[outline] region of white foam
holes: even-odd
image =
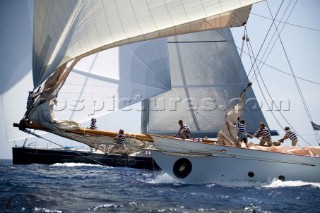
[[[39,212],[54,213],[61,213],[64,211],[58,210],[54,210],[56,209],[52,210],[44,208],[40,208],[36,207],[32,210],[34,210],[34,212]]]
[[[289,187],[297,187],[306,186],[310,186],[318,188],[320,188],[320,183],[309,182],[297,181],[283,181],[276,179],[277,180],[273,180],[270,184],[262,186],[263,187],[268,188],[272,188]]]
[[[121,206],[114,204],[104,204],[102,205],[97,206],[92,209],[88,209],[90,210],[97,211],[97,210],[106,209],[111,209],[109,208],[115,209]]]
[[[105,167],[103,166],[98,164],[94,164],[80,163],[56,163],[51,166],[64,167],[80,167],[84,166],[89,167]]]
[[[148,183],[153,183],[157,184],[166,183],[178,183],[178,181],[174,179],[166,173],[161,172],[161,173],[156,175],[155,173],[155,178],[152,180],[148,181]]]

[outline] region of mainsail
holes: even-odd
[[[69,138],[84,142],[91,146],[97,147],[106,140],[105,136],[111,138],[115,134],[83,130],[77,122],[68,120],[73,116],[61,120],[55,117],[53,111],[54,107],[57,103],[57,98],[61,89],[72,84],[68,83],[70,73],[84,85],[88,87],[86,79],[90,77],[107,85],[121,82],[128,81],[129,88],[139,89],[140,85],[144,89],[135,91],[129,95],[141,95],[142,99],[170,90],[171,85],[166,82],[154,83],[148,77],[142,80],[138,78],[132,81],[132,63],[127,66],[129,78],[118,79],[111,77],[114,72],[119,72],[120,68],[98,70],[94,69],[78,70],[72,71],[80,60],[85,57],[113,47],[121,46],[132,43],[175,35],[221,28],[240,26],[246,23],[250,11],[251,5],[257,1],[250,0],[244,1],[192,1],[188,0],[180,1],[173,0],[164,2],[155,0],[149,1],[112,1],[106,0],[88,1],[84,0],[74,1],[59,1],[35,0],[33,51],[33,73],[34,89],[41,88],[39,96],[31,109],[26,112],[25,120],[20,123],[20,128],[30,127],[45,130]],[[148,67],[146,71],[156,73],[155,78],[159,72],[158,68]],[[150,141],[150,137],[138,136],[138,140]],[[164,57],[160,54],[155,61],[162,63]],[[118,86],[117,90],[122,90],[123,86]],[[142,70],[139,65],[135,71]],[[151,62],[143,60],[141,64]],[[77,97],[83,97],[83,92]],[[155,62],[154,66],[160,65]],[[165,80],[171,79],[165,77]],[[116,107],[120,109],[121,105]]]
[[[219,130],[223,129],[224,123],[230,119],[225,117],[228,110],[233,111],[233,106],[239,101],[240,94],[246,86],[248,79],[235,45],[230,29],[217,30],[195,33],[170,37],[168,39],[172,88],[171,90],[154,98],[150,99],[149,116],[144,123],[148,124],[147,133],[156,134],[169,134],[173,135],[177,130],[178,126],[177,122],[181,119],[191,127],[192,137],[216,137]],[[258,122],[266,122],[252,89],[248,89],[242,101],[244,106],[240,113],[235,117],[233,116],[231,123],[237,122],[237,116],[249,121],[247,124],[247,131],[252,132],[256,131]]]

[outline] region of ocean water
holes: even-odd
[[[182,184],[173,180],[166,174],[160,171],[154,171],[115,167],[108,167],[97,165],[68,163],[64,164],[44,165],[37,164],[27,165],[12,165],[12,161],[6,160],[0,160],[0,212],[122,212],[299,212],[320,212],[320,184],[297,181],[282,182],[278,180],[263,184],[247,183],[234,183],[226,185],[213,184],[200,184],[194,185]]]

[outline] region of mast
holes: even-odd
[[[146,99],[142,101],[141,104],[142,109],[141,114],[141,133],[143,134],[147,134],[148,132],[149,118],[149,114],[150,100],[148,99]]]

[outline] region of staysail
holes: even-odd
[[[59,92],[58,98],[58,104],[55,108],[54,114],[57,119],[63,119],[74,120],[78,122],[83,122],[93,117],[97,117],[114,112],[141,101],[146,98],[150,98],[154,96],[165,92],[171,89],[171,85],[169,69],[169,59],[166,39],[155,39],[157,40],[140,42],[114,48],[89,56],[78,62],[69,75],[64,85]]]
[[[251,4],[258,2],[253,0],[243,1],[220,1],[216,2],[208,1],[178,1],[174,0],[168,1],[105,1],[87,1],[83,0],[75,1],[59,1],[35,0],[35,7],[33,49],[33,77],[35,89],[41,87],[40,94],[32,109],[27,111],[25,123],[19,123],[22,130],[25,124],[29,127],[40,125],[44,130],[73,139],[78,140],[84,135],[95,136],[88,144],[92,146],[93,141],[104,141],[96,139],[98,132],[83,132],[78,123],[73,121],[56,119],[53,113],[54,107],[57,103],[57,99],[60,89],[68,85],[68,77],[77,63],[84,57],[115,47],[137,42],[175,35],[212,29],[240,26],[246,23],[250,10]],[[164,92],[170,88],[166,83],[156,86],[149,83],[137,81],[131,84],[136,88],[140,86],[146,88],[145,93],[141,92],[142,98],[149,98],[144,94],[149,92],[148,87],[160,89]],[[108,76],[101,73],[89,73],[93,69],[87,70],[76,70],[74,75],[90,76],[105,83]],[[71,136],[80,129],[82,136]],[[81,139],[81,141],[90,141],[89,137]],[[105,69],[102,71],[108,73],[111,69]],[[114,137],[114,133],[107,136]]]
[[[147,121],[147,133],[158,134],[172,135],[178,130],[178,120],[183,120],[191,129],[192,137],[216,137],[218,132],[222,129],[226,120],[226,114],[228,110],[238,103],[240,94],[246,86],[248,79],[235,45],[230,29],[223,29],[221,30],[216,30],[169,37],[168,42],[171,74],[172,90],[150,99],[150,104]],[[242,101],[244,105],[241,118],[250,121],[247,125],[247,131],[252,132],[256,131],[258,122],[266,122],[252,89],[248,89],[245,96]],[[234,119],[232,123],[237,121],[237,115]]]
[[[50,131],[58,135],[81,142],[98,149],[101,145],[104,152],[106,145],[115,143],[113,139],[116,135],[114,132],[97,130],[90,130],[80,127],[79,122],[83,122],[93,117],[98,117],[113,112],[140,101],[145,98],[149,98],[167,91],[171,89],[167,43],[165,39],[155,39],[157,40],[140,42],[107,50],[86,58],[78,63],[69,74],[67,79],[63,80],[62,73],[56,72],[47,79],[41,94],[35,103],[35,107],[28,114],[28,118],[33,122],[33,128],[39,128],[46,131]],[[144,143],[139,142],[139,140],[148,141],[153,141],[148,137],[135,134],[129,136],[133,140],[128,140],[131,144],[131,151],[144,147]],[[41,124],[44,128],[39,127],[35,124]],[[61,82],[59,85],[55,82]],[[42,101],[47,99],[51,101]]]

